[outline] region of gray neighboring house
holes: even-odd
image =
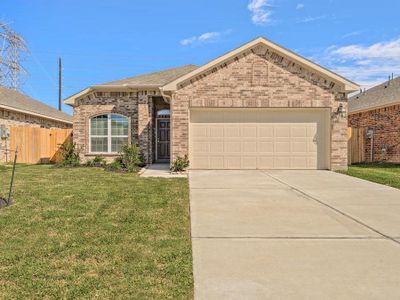
[[[69,115],[32,98],[17,91],[0,86],[0,162],[4,162],[6,157],[6,149],[9,149],[9,132],[11,126],[25,126],[45,128],[72,128],[72,117]]]

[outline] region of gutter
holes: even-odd
[[[400,100],[398,101],[386,104],[375,106],[368,107],[359,109],[358,110],[350,111],[348,113],[349,115],[354,114],[366,112],[374,110],[376,110],[393,106],[398,105],[400,105]]]

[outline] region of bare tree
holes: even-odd
[[[8,87],[17,91],[20,87],[21,79],[22,75],[27,74],[26,70],[24,68],[21,63],[22,59],[29,51],[26,45],[26,41],[19,35],[15,32],[4,22],[0,21],[0,85]]]

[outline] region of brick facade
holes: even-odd
[[[267,49],[263,46],[259,46],[237,58],[231,61],[213,69],[208,73],[181,85],[179,89],[173,94],[171,107],[172,135],[172,159],[188,154],[189,148],[189,108],[205,107],[210,108],[253,108],[257,107],[264,108],[312,108],[329,107],[335,112],[341,103],[347,110],[347,98],[340,87],[306,70],[294,62],[290,61]],[[347,118],[333,117],[332,113],[331,126],[331,169],[347,169]]]
[[[350,114],[348,118],[349,127],[358,128],[373,128],[374,133],[373,161],[379,161],[400,162],[400,105],[393,105],[388,107]],[[369,162],[370,161],[371,153],[371,139],[365,138],[365,156]]]
[[[59,122],[54,120],[42,118],[24,113],[17,112],[3,109],[0,108],[0,125],[5,125],[9,130],[11,126],[28,126],[32,127],[53,128],[70,128],[73,126],[67,123]],[[0,162],[6,162],[6,149],[10,149],[10,143],[9,139],[0,138]]]
[[[341,104],[347,112],[347,95],[343,92],[344,87],[343,83],[337,83],[322,77],[298,64],[283,57],[263,46],[258,46],[206,72],[178,85],[178,89],[171,96],[171,160],[189,153],[189,120],[190,108],[331,108],[330,127],[331,131],[330,156],[330,165],[332,170],[347,169],[347,118],[335,116],[335,112]],[[94,157],[89,151],[89,121],[91,117],[105,113],[117,113],[128,117],[130,124],[130,141],[138,145],[145,163],[152,163],[155,158],[155,140],[156,110],[169,108],[169,104],[163,100],[159,90],[136,90],[122,87],[120,92],[91,92],[75,100],[74,107],[74,140],[82,150],[83,158]]]
[[[153,149],[154,147],[154,135],[153,131],[154,125],[154,113],[155,107],[154,103],[158,103],[160,100],[159,91],[150,91],[106,92],[96,93],[92,93],[77,100],[74,109],[74,141],[80,149],[82,160],[90,159],[97,155],[89,152],[89,123],[91,118],[98,115],[112,113],[123,115],[129,119],[129,142],[136,144],[139,148],[144,163],[152,163],[154,159]],[[117,156],[114,154],[103,154],[107,158],[111,159]],[[157,104],[157,108],[161,107],[170,106],[164,102],[166,104]]]

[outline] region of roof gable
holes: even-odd
[[[196,69],[169,83],[162,87],[163,92],[174,91],[179,89],[180,85],[206,73],[215,68],[243,54],[260,45],[262,45],[269,49],[290,60],[294,61],[302,67],[303,67],[321,75],[322,77],[327,78],[336,83],[343,86],[343,91],[348,92],[352,92],[358,90],[359,86],[355,83],[311,61],[262,37],[256,39],[222,56],[211,61],[205,65]]]

